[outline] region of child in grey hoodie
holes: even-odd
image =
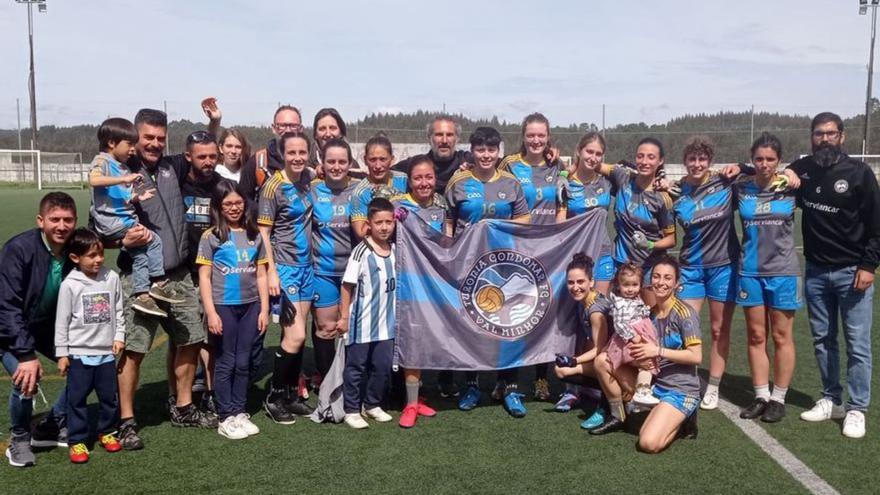
[[[78,228],[67,243],[67,254],[76,266],[62,282],[59,293],[55,326],[55,342],[59,371],[67,377],[68,399],[68,439],[70,461],[81,464],[90,460],[86,442],[88,434],[87,399],[93,390],[99,398],[98,442],[109,452],[117,452],[122,448],[114,435],[119,418],[115,356],[124,349],[125,332],[123,312],[123,293],[118,275],[104,266],[104,248],[97,234],[86,228]]]

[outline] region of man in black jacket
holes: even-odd
[[[30,424],[33,409],[33,397],[43,371],[36,352],[54,360],[54,329],[56,305],[61,282],[71,266],[64,253],[64,246],[75,228],[77,219],[75,202],[68,194],[53,192],[44,196],[40,203],[36,228],[17,235],[7,242],[0,253],[0,330],[0,355],[4,368],[12,375],[13,389],[9,403],[9,413],[11,421],[11,439],[5,455],[12,466],[21,467],[34,465],[36,461],[30,446],[66,446],[66,389],[62,392],[52,410],[31,436]]]
[[[843,121],[838,115],[826,111],[817,115],[811,125],[812,155],[798,160],[790,165],[785,173],[797,175],[801,183],[797,197],[803,212],[802,227],[806,262],[805,291],[814,346],[823,388],[822,396],[812,409],[801,414],[802,420],[815,421],[844,418],[843,435],[857,439],[865,435],[865,414],[869,405],[872,364],[871,333],[873,307],[874,273],[880,263],[880,191],[875,175],[867,164],[847,156],[842,150],[845,137]],[[838,312],[842,323],[846,343],[848,400],[845,409],[842,403],[842,388],[839,381]]]
[[[442,195],[445,191],[446,186],[454,173],[459,170],[462,164],[469,161],[470,155],[468,151],[456,150],[461,131],[460,125],[455,122],[451,116],[439,115],[427,126],[427,135],[432,149],[426,155],[434,162],[436,171],[436,191]],[[409,175],[411,165],[414,159],[422,155],[417,155],[396,163],[392,169]]]

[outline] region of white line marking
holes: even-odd
[[[819,476],[775,439],[753,421],[741,419],[739,415],[740,411],[738,407],[719,396],[719,410],[768,455],[796,480],[815,495],[840,495],[838,491]]]

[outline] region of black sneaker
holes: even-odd
[[[169,395],[166,400],[166,404],[168,408],[169,414],[173,414],[173,412],[176,406],[176,396],[174,395]]]
[[[217,409],[214,394],[212,391],[207,391],[203,393],[200,403],[200,408],[203,412],[212,414],[217,415]]]
[[[40,448],[68,447],[67,438],[67,429],[64,420],[57,419],[50,414],[46,416],[34,427],[30,441],[30,446]]]
[[[612,416],[610,416],[603,424],[596,428],[589,430],[589,435],[602,435],[613,432],[617,431],[621,431],[625,429],[625,422],[618,419]]]
[[[22,435],[13,435],[7,448],[5,454],[10,465],[14,467],[27,467],[35,465],[35,456],[31,448],[31,435],[26,433]]]
[[[764,412],[768,404],[766,400],[760,398],[756,398],[751,404],[741,411],[740,418],[745,419],[754,419],[760,417]]]
[[[140,437],[137,430],[138,428],[137,424],[133,418],[132,418],[120,423],[118,434],[118,439],[124,450],[139,450],[144,448],[144,442]]]
[[[285,401],[284,405],[290,413],[300,416],[307,416],[311,414],[314,409],[307,404],[306,400],[301,397],[291,397],[290,400]]]
[[[191,403],[182,407],[176,407],[172,410],[171,419],[172,426],[181,427],[215,428],[219,425],[216,418],[211,418],[203,414],[194,404]]]
[[[760,418],[762,422],[771,423],[775,423],[781,421],[785,416],[785,405],[782,403],[771,399],[767,404]]]
[[[290,425],[295,423],[296,417],[286,406],[286,402],[284,396],[284,391],[275,390],[271,390],[264,400],[263,406],[265,411],[272,421],[278,424]]]
[[[459,397],[460,393],[455,383],[453,382],[443,382],[438,384],[438,386],[441,398],[445,398],[446,399],[451,398],[455,398]]]

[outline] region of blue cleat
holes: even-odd
[[[513,418],[521,418],[526,415],[527,411],[522,402],[523,394],[516,392],[510,392],[505,395],[504,400],[504,408]]]
[[[560,397],[554,406],[554,410],[558,412],[564,413],[568,412],[579,402],[577,395],[569,391],[565,391]]]
[[[605,421],[605,412],[603,408],[599,407],[594,411],[592,415],[582,422],[580,426],[583,429],[588,430],[592,430],[602,425]]]
[[[464,395],[460,400],[458,404],[458,408],[463,411],[469,411],[475,408],[479,404],[481,397],[481,392],[476,386],[470,385]]]

